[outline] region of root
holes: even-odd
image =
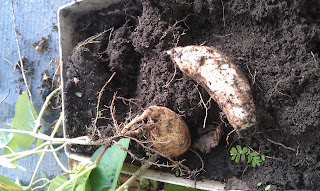
[[[177,70],[177,66],[175,64],[174,66],[174,70],[175,68],[174,73],[172,77],[172,78],[166,83],[167,84],[162,87],[168,88],[170,84],[173,80],[176,75]]]
[[[15,38],[17,46],[18,52],[20,63],[21,72],[26,88],[27,91],[29,96],[29,98],[32,102],[32,95],[28,84],[27,79],[24,72],[24,67],[22,58],[21,54],[21,50],[18,39],[18,30],[16,25],[15,10],[14,12],[13,0],[11,0],[11,5],[13,18],[13,22],[15,31]]]
[[[174,25],[172,26],[174,27],[178,24],[182,22],[183,22],[188,29],[190,29],[186,23],[187,22],[185,22],[188,17],[191,16],[195,16],[195,14],[188,14],[184,19],[176,21]]]
[[[297,151],[296,150],[290,147],[284,145],[284,144],[276,142],[268,138],[267,139],[267,140],[274,144],[281,146],[286,149],[293,151]]]
[[[225,9],[224,5],[223,0],[221,0],[222,10],[222,20],[224,24],[224,28],[226,26],[225,17]]]
[[[53,90],[55,79],[56,75],[60,76],[60,58],[59,56],[57,63],[57,68],[54,74],[52,79],[51,90]],[[59,78],[58,84],[60,87],[61,83],[60,79]]]
[[[152,109],[148,108],[139,116],[139,115],[135,117],[132,121],[125,126],[121,132],[121,134],[125,135],[125,134],[132,126],[141,121],[147,118],[152,111]]]
[[[133,101],[135,99],[128,99],[123,97],[119,97],[117,96],[114,98],[123,100],[123,103],[126,104],[125,101],[129,102],[137,106],[141,109],[143,110],[143,107],[139,104]]]
[[[200,171],[205,171],[204,168],[204,162],[202,158],[197,152],[192,149],[188,149],[191,151],[195,154],[196,154],[199,159],[200,159],[201,163],[201,167],[198,171],[198,169],[192,171],[192,175],[193,173],[195,177],[196,175],[197,177],[198,173],[202,172]]]
[[[200,98],[200,103],[198,104],[201,104],[202,103],[205,108],[205,112],[206,112],[203,124],[203,130],[206,126],[206,124],[208,113],[208,109],[209,111],[210,106],[209,107],[206,105],[210,105],[211,98],[210,96],[209,101],[208,99],[207,103],[205,103],[199,90],[198,91]]]
[[[122,97],[118,97],[116,92],[113,97],[112,101],[109,107],[112,122],[115,129],[113,136],[102,139],[102,135],[99,135],[100,140],[103,140],[103,144],[114,144],[118,145],[121,149],[129,154],[133,160],[137,160],[148,165],[148,168],[150,165],[154,165],[158,167],[163,167],[175,169],[179,170],[181,175],[185,174],[189,175],[194,178],[203,170],[203,161],[200,156],[196,152],[196,155],[200,158],[202,166],[201,169],[191,170],[186,166],[182,163],[186,160],[179,161],[173,160],[171,154],[170,156],[162,153],[155,148],[152,148],[153,146],[161,141],[157,142],[153,140],[142,141],[134,137],[140,135],[145,135],[156,127],[157,123],[154,123],[150,116],[152,112],[153,112],[159,108],[150,107],[144,110],[141,115],[137,115],[136,117],[131,120],[131,104],[130,109],[129,116],[123,124],[118,124],[115,115],[116,111],[115,104],[115,100],[120,99],[126,104],[125,101],[137,105],[141,109],[143,109],[142,106],[134,102],[133,99],[127,99]],[[168,160],[168,164],[159,164],[158,162],[154,161],[147,160],[143,158],[138,157],[128,149],[120,145],[117,141],[120,138],[128,138],[134,141],[144,149],[152,153],[156,156],[162,156]],[[100,117],[99,116],[99,111],[100,102],[103,92],[108,84],[112,79],[115,74],[114,73],[105,84],[101,89],[98,96],[98,102],[96,108],[96,116],[93,122],[93,129],[92,136],[95,135],[95,131],[99,131],[97,125],[97,121]],[[146,125],[143,121],[149,117],[148,123]],[[144,138],[148,139],[147,137]]]
[[[6,99],[10,93],[10,88],[9,90],[5,97],[1,100],[0,104],[2,104]]]
[[[236,129],[233,129],[232,131],[228,133],[226,139],[227,145],[229,145],[229,139],[230,135],[236,131]]]
[[[101,89],[98,96],[98,101],[96,111],[96,117],[93,122],[92,136],[94,136],[97,129],[97,126],[96,126],[98,118],[99,118],[99,110],[101,97],[103,93],[105,88],[110,82],[116,73],[114,72],[107,82],[104,85]],[[98,136],[101,138],[101,135]]]
[[[114,102],[116,98],[116,94],[118,93],[114,93],[114,94],[110,107],[110,113],[113,123],[114,128],[115,126],[116,134],[120,134],[120,128],[118,124],[116,119],[115,118],[115,111],[116,111],[115,109]]]
[[[112,33],[114,29],[114,27],[113,27],[111,28],[110,28],[98,34],[88,38],[80,44],[77,46],[76,46],[75,50],[79,49],[80,47],[85,45],[87,44],[100,43],[100,41],[95,41],[95,39],[110,31],[109,37],[109,41],[110,41]]]

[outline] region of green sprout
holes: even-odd
[[[102,112],[100,111],[99,110],[98,115],[99,118],[102,117]]]
[[[232,147],[230,151],[230,155],[233,157],[231,159],[236,161],[234,162],[239,162],[240,160],[245,161],[247,157],[247,162],[252,164],[253,167],[258,166],[260,166],[263,161],[265,160],[265,156],[262,154],[260,155],[259,153],[255,152],[251,152],[247,147],[241,148],[241,146],[237,145],[236,147]]]

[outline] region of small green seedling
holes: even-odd
[[[262,182],[258,182],[257,185],[257,187],[260,187],[262,184]]]
[[[75,92],[75,95],[80,98],[81,98],[83,94],[80,92]]]
[[[301,163],[299,162],[295,162],[293,166],[295,167],[299,165]]]
[[[268,191],[271,187],[271,185],[269,185],[265,187],[265,191]]]
[[[91,124],[88,128],[88,132],[91,133],[92,133],[93,126]]]
[[[251,152],[247,147],[241,148],[241,146],[237,145],[236,147],[232,147],[230,151],[232,157],[231,159],[236,161],[234,162],[239,162],[240,160],[245,161],[247,155],[247,162],[252,164],[253,167],[261,165],[259,164],[265,160],[265,157],[262,153],[261,155],[256,152]]]

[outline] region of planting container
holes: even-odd
[[[60,54],[61,77],[62,89],[62,107],[63,113],[65,109],[64,100],[64,93],[63,89],[66,76],[65,70],[68,58],[71,54],[72,49],[75,47],[77,42],[74,42],[75,26],[77,18],[82,15],[91,11],[100,9],[105,8],[112,4],[121,1],[119,0],[85,0],[81,1],[75,1],[59,8],[58,13],[59,40]],[[190,187],[194,187],[195,181],[189,179],[185,179],[180,177],[176,177],[175,175],[154,170],[148,170],[144,173],[143,177],[154,180],[169,183]],[[211,180],[196,181],[196,188],[206,190],[223,190],[225,185],[223,183]],[[79,161],[89,162],[91,157],[84,153],[76,153],[71,150],[70,146],[66,146],[65,152],[68,157],[73,159]],[[138,168],[130,164],[124,164],[122,172],[128,174],[133,174]],[[63,121],[63,126],[64,136],[66,136],[66,125]]]

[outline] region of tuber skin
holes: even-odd
[[[125,126],[121,132],[124,135],[128,136],[132,136],[145,133],[147,129],[150,133],[153,145],[158,151],[165,155],[169,157],[177,157],[187,151],[190,146],[191,142],[191,138],[190,133],[188,127],[181,117],[171,110],[165,107],[157,106],[149,106],[144,112],[129,123]],[[130,131],[131,127],[138,122],[143,120],[148,117],[149,121],[153,125],[148,128],[144,129],[144,128]]]
[[[157,150],[166,155],[170,157],[176,157],[182,154],[187,151],[191,143],[191,139],[190,134],[188,127],[181,117],[171,110],[165,107],[155,106],[151,106],[147,109],[151,109],[152,111],[148,116],[155,122],[156,126],[150,131],[153,141],[153,145]]]
[[[228,57],[212,47],[204,46],[188,46],[184,47],[177,47],[167,51],[173,61],[179,68],[186,75],[202,85],[213,99],[217,102],[219,106],[225,114],[230,124],[238,131],[246,129],[256,124],[255,106],[252,97],[250,84],[246,77],[241,70],[237,68],[237,66],[228,59]]]

